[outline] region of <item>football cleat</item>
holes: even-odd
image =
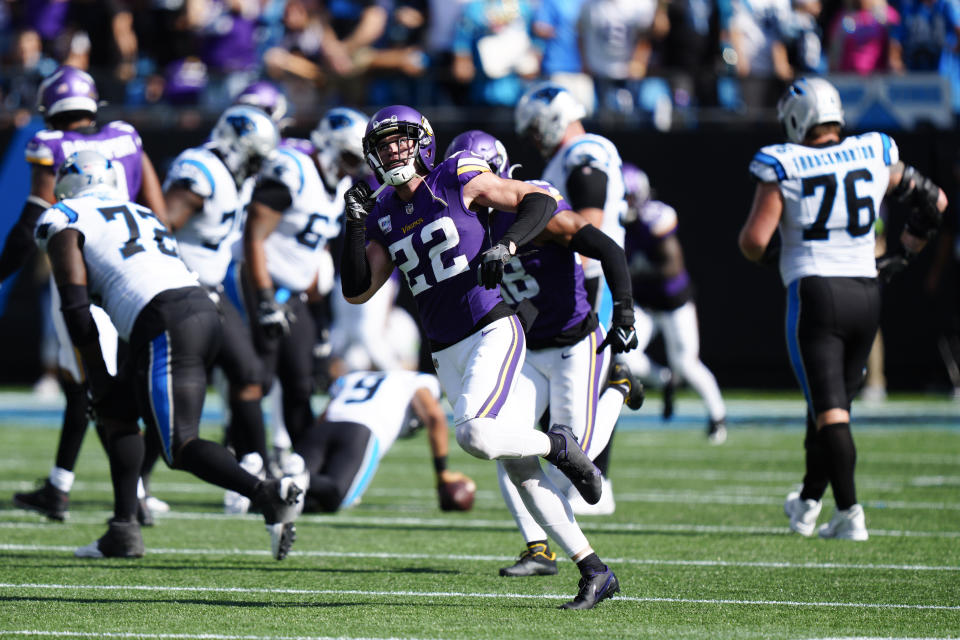
[[[13,503],[17,507],[34,511],[42,514],[51,520],[64,521],[66,517],[69,503],[69,494],[52,485],[49,479],[45,479],[39,487],[33,491],[13,494]]]
[[[580,447],[577,439],[569,427],[561,424],[555,424],[549,429],[548,434],[563,437],[564,447],[554,456],[546,456],[547,460],[555,465],[571,482],[588,504],[598,504],[602,494],[602,474]]]
[[[829,523],[820,527],[818,533],[821,538],[834,539],[841,539],[857,541],[868,541],[868,532],[865,526],[865,516],[861,505],[855,504],[845,510],[836,510]]]
[[[637,410],[641,408],[645,399],[645,396],[643,384],[633,376],[629,368],[625,363],[619,362],[614,362],[611,366],[608,373],[607,385],[616,389],[624,395],[624,403],[632,410]]]
[[[280,560],[286,557],[295,539],[295,529],[293,523],[299,512],[297,504],[302,491],[290,477],[278,479],[270,479],[262,481],[258,484],[251,502],[263,514],[267,530],[271,538],[271,551],[274,558]]]
[[[119,521],[111,519],[108,523],[108,531],[99,539],[75,550],[75,557],[84,558],[138,558],[143,556],[145,551],[139,524],[135,521]]]
[[[789,493],[784,504],[784,513],[790,518],[790,529],[804,536],[809,537],[814,533],[816,526],[816,521],[821,511],[822,505],[821,501],[817,501],[810,499],[801,499],[798,491]]]
[[[612,482],[607,478],[603,476],[602,483],[602,494],[599,502],[593,505],[587,504],[585,500],[576,492],[570,491],[567,496],[569,502],[574,514],[580,516],[595,516],[610,515],[615,512],[616,505],[612,488]]]
[[[155,525],[155,521],[152,513],[147,504],[146,498],[142,498],[138,500],[137,511],[137,520],[140,525],[144,527],[151,527]]]
[[[250,499],[234,491],[229,490],[224,493],[224,510],[227,515],[241,515],[245,514],[249,511],[251,504]],[[252,452],[245,455],[240,462],[240,466],[246,471],[262,480],[266,477],[266,473],[262,457],[257,452]]]
[[[298,488],[302,489],[302,493],[297,500],[297,514],[302,513],[304,509],[304,503],[307,491],[310,481],[310,474],[306,467],[304,459],[298,453],[291,453],[284,459],[282,469],[281,467],[282,476],[291,478]]]
[[[149,508],[151,512],[157,514],[170,512],[170,507],[168,503],[160,499],[150,495],[147,495],[145,499],[147,508]]]
[[[707,426],[706,434],[710,444],[717,445],[723,444],[727,438],[727,432],[724,419],[716,420],[711,419]]]
[[[525,577],[541,575],[556,575],[558,571],[556,564],[556,552],[550,552],[547,544],[537,543],[528,546],[519,557],[516,563],[511,566],[502,568],[498,571],[501,577]]]
[[[611,568],[607,567],[604,572],[592,573],[582,576],[578,584],[579,591],[574,599],[560,606],[561,609],[591,609],[604,599],[610,598],[620,590],[619,581]]]

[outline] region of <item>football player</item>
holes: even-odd
[[[207,385],[206,371],[216,357],[223,334],[217,308],[179,257],[177,243],[168,229],[149,209],[128,200],[119,189],[113,161],[92,150],[72,154],[59,168],[54,190],[59,203],[42,213],[35,232],[38,245],[48,253],[61,298],[64,319],[73,343],[83,359],[98,429],[109,457],[114,488],[114,514],[103,537],[75,551],[78,557],[140,557],[145,550],[136,517],[136,482],[145,449],[136,419],[141,418],[160,441],[164,458],[170,467],[189,471],[201,479],[246,495],[263,510],[275,559],[284,558],[294,539],[295,502],[301,491],[290,478],[262,480],[242,470],[234,457],[222,445],[197,437]],[[123,340],[129,344],[128,362],[116,377],[108,371],[99,344],[97,326],[90,313],[91,298],[101,302]]]
[[[711,444],[722,444],[726,439],[726,409],[715,377],[699,358],[699,332],[692,284],[684,263],[682,249],[676,235],[678,220],[676,212],[671,205],[652,199],[648,176],[635,165],[624,163],[623,174],[627,190],[628,208],[621,221],[626,230],[625,245],[631,271],[639,348],[623,357],[632,371],[642,379],[664,389],[665,418],[670,418],[673,387],[685,379],[696,390],[705,403],[709,416],[706,432]],[[669,370],[653,364],[644,351],[658,331],[663,336]]]
[[[896,142],[883,132],[844,137],[844,115],[838,90],[823,78],[800,78],[788,88],[778,104],[778,117],[788,141],[759,149],[750,165],[750,174],[758,181],[751,210],[739,236],[740,250],[751,261],[778,265],[786,291],[786,339],[790,360],[807,403],[806,470],[801,491],[788,494],[784,507],[791,529],[807,537],[818,531],[820,537],[863,541],[868,539],[863,508],[857,501],[854,479],[856,452],[850,426],[850,404],[862,385],[866,360],[879,324],[880,302],[877,265],[884,271],[901,269],[938,229],[948,199],[936,184],[900,159]],[[881,201],[888,193],[911,207],[901,239],[906,254],[876,259],[874,225]],[[830,485],[837,508],[830,522],[817,529],[822,496]],[[770,242],[779,227],[781,245]]]
[[[255,176],[263,162],[274,153],[279,141],[279,134],[272,120],[259,109],[243,105],[230,107],[221,115],[204,145],[183,151],[173,160],[164,184],[168,223],[178,241],[181,257],[189,268],[198,275],[200,284],[206,288],[221,314],[224,338],[217,360],[229,383],[228,400],[230,412],[229,440],[238,458],[254,452],[263,460],[267,458],[261,401],[263,393],[261,365],[249,330],[236,307],[227,298],[223,285],[232,256],[232,244],[240,238],[240,225],[243,214],[242,189],[247,179]]]
[[[309,290],[316,289],[327,242],[339,234],[345,192],[364,170],[362,157],[352,151],[352,146],[335,143],[337,137],[351,138],[359,135],[359,125],[367,119],[365,115],[348,108],[334,108],[324,114],[309,140],[284,139],[277,153],[261,168],[249,205],[243,236],[243,248],[251,322],[257,347],[264,364],[264,385],[269,387],[274,375],[279,379],[282,392],[283,422],[294,446],[314,419],[309,400],[313,390],[313,348],[316,338],[316,329],[306,303]]]
[[[514,116],[515,129],[518,135],[533,142],[547,163],[541,178],[555,186],[573,210],[611,238],[622,248],[624,243],[624,231],[618,220],[626,209],[625,192],[621,170],[621,159],[615,145],[604,137],[586,132],[582,122],[586,110],[569,91],[556,83],[544,82],[530,87],[517,104]],[[589,302],[605,327],[612,322],[624,326],[633,319],[633,303],[631,298],[614,299],[602,278],[602,267],[599,261],[582,257]],[[606,449],[598,454],[594,462],[608,476],[611,441]]]
[[[563,608],[589,609],[620,590],[615,574],[598,557],[577,524],[562,494],[540,469],[538,455],[558,466],[591,504],[599,501],[602,488],[600,473],[580,447],[569,426],[555,424],[546,434],[534,428],[533,392],[518,387],[526,349],[523,330],[516,313],[498,294],[506,263],[545,227],[558,203],[549,193],[532,185],[496,176],[486,162],[473,156],[457,156],[438,163],[435,135],[427,119],[412,107],[397,105],[380,109],[368,122],[364,139],[364,154],[384,190],[375,200],[367,183],[358,183],[346,193],[346,239],[341,264],[341,285],[346,301],[359,305],[370,299],[398,267],[402,272],[416,303],[441,384],[453,407],[457,441],[465,451],[478,458],[501,460],[531,513],[577,564],[581,572],[578,595]],[[487,208],[517,213],[513,222],[496,243],[490,238],[480,217]]]
[[[605,334],[587,300],[583,271],[575,251],[596,258],[604,267],[604,276],[611,290],[622,296],[630,297],[630,281],[624,252],[616,243],[574,212],[551,184],[535,180],[529,182],[550,192],[559,203],[545,229],[505,265],[500,291],[504,299],[525,319],[527,353],[522,375],[530,377],[538,391],[538,414],[549,408],[550,421],[570,425],[582,448],[591,459],[605,448],[625,400],[635,410],[643,403],[642,385],[635,385],[622,364],[612,372],[617,385],[603,390],[611,360],[605,348],[609,344],[613,353],[621,353],[636,346],[632,325],[611,327],[611,334]],[[499,570],[502,577],[556,574],[555,554],[550,551],[545,530],[533,520],[502,465],[498,465],[501,490],[528,546],[515,565]],[[504,178],[511,174],[507,151],[500,141],[484,131],[472,130],[458,135],[447,148],[445,158],[473,156],[487,162],[492,172]],[[561,474],[552,473],[551,480],[566,493],[572,505],[580,502],[574,513],[612,513],[614,506],[611,484],[605,478],[600,502],[593,506],[584,502]],[[499,239],[515,218],[514,214],[497,211],[490,213],[490,232],[493,239]]]
[[[131,124],[117,120],[100,125],[96,120],[100,102],[94,79],[88,73],[64,64],[42,81],[38,91],[38,109],[44,118],[46,128],[36,133],[26,147],[26,159],[31,167],[30,194],[17,222],[7,236],[0,259],[0,282],[8,278],[27,261],[36,249],[33,234],[37,219],[55,201],[54,188],[56,172],[67,156],[79,150],[94,149],[111,159],[117,171],[118,186],[125,196],[146,206],[163,219],[164,203],[160,186],[154,166],[143,149],[140,136]],[[58,376],[66,401],[54,467],[41,487],[34,491],[14,494],[14,505],[41,513],[49,518],[62,521],[68,513],[69,496],[74,480],[73,471],[87,427],[88,402],[83,364],[79,361],[64,324],[57,287],[51,286],[51,312],[59,344],[58,361]],[[101,345],[108,368],[112,373],[116,371],[117,334],[104,311],[95,305],[91,311],[98,325]],[[139,506],[140,519],[151,524],[152,517],[144,499]]]
[[[468,510],[473,503],[458,503],[449,488],[459,482],[473,483],[465,474],[447,469],[448,441],[448,425],[445,412],[439,403],[440,387],[436,376],[410,371],[356,371],[337,379],[330,388],[330,400],[319,419],[310,426],[296,444],[295,453],[303,458],[305,469],[302,476],[296,478],[298,485],[305,487],[304,511],[333,512],[357,504],[370,484],[380,462],[398,438],[409,436],[419,428],[426,427],[437,478],[438,496],[442,510]]]

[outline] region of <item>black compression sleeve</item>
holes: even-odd
[[[605,278],[615,301],[625,301],[632,300],[632,290],[628,264],[623,250],[608,236],[592,225],[588,224],[578,231],[571,239],[569,245],[570,249],[590,258],[600,260]]]
[[[355,297],[365,292],[371,285],[372,280],[369,264],[367,260],[366,253],[365,223],[347,218],[344,248],[341,257],[341,286],[344,297]]]
[[[292,204],[292,197],[288,188],[282,183],[272,180],[266,180],[257,184],[256,188],[251,196],[251,200],[261,203],[276,211],[282,212],[288,209]]]
[[[90,302],[87,289],[84,285],[69,284],[58,287],[61,300],[61,309],[67,329],[73,344],[79,348],[97,342],[99,337],[97,328],[90,311]]]
[[[578,211],[584,208],[597,208],[602,210],[605,206],[608,176],[604,172],[594,167],[585,164],[575,168],[568,177],[566,184],[569,204],[574,210]]]
[[[516,247],[520,247],[536,238],[549,222],[552,214],[556,209],[557,201],[547,193],[541,192],[531,192],[524,196],[518,205],[516,218],[501,238],[500,243],[509,246],[509,242],[515,243]]]
[[[30,196],[24,205],[18,220],[8,234],[0,259],[0,281],[5,280],[28,260],[36,249],[34,238],[34,229],[39,218],[50,205],[35,196]]]

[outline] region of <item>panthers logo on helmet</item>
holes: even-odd
[[[232,127],[238,137],[242,137],[244,135],[255,130],[255,126],[253,122],[244,116],[240,115],[231,115],[226,118],[226,122]]]

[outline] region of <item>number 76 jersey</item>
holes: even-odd
[[[790,143],[766,146],[756,153],[750,165],[750,173],[760,182],[777,182],[785,202],[780,226],[782,249],[779,265],[784,286],[804,276],[848,277],[876,277],[874,224],[888,186],[891,166],[899,162],[899,152],[895,142],[884,133],[870,132],[857,136],[847,137],[839,143],[816,147]]]

